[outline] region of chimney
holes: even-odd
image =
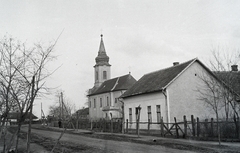
[[[179,62],[175,62],[174,61],[173,66],[179,65]]]
[[[231,66],[232,70],[233,71],[238,71],[238,65],[233,65]]]

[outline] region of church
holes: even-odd
[[[109,57],[107,56],[103,40],[103,35],[101,35],[100,45],[97,57],[95,59],[96,65],[95,63],[94,70],[94,81],[95,79],[94,85],[88,92],[89,113],[89,117],[91,120],[110,119],[119,119],[123,117],[123,102],[119,100],[119,97],[136,82],[136,80],[130,73],[125,75],[113,78],[111,78],[111,66],[109,63]]]

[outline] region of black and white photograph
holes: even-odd
[[[240,153],[240,5],[240,0],[0,0],[0,153]]]

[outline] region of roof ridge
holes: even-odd
[[[168,67],[158,70],[144,74],[145,75],[147,75],[155,73],[161,71],[166,70],[171,68],[180,66],[189,62],[192,61],[198,60],[197,56],[196,58],[190,60],[179,64],[177,65],[172,66]]]
[[[154,92],[162,90],[167,87],[174,81],[192,65],[196,62],[199,61],[198,58],[195,58],[188,61],[182,63],[178,65],[173,66],[163,69],[146,74],[139,79],[131,88],[124,93],[121,97],[128,97],[141,94]]]
[[[113,80],[119,78],[121,78],[125,76],[126,76],[130,75],[128,74],[120,76],[110,79],[106,80],[106,81]]]

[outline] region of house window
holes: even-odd
[[[118,101],[117,97],[116,99],[115,97],[115,103],[119,102]]]
[[[100,107],[102,107],[102,98],[100,98]]]
[[[107,106],[109,106],[109,98],[107,96]]]
[[[99,79],[98,76],[98,71],[96,71],[95,75],[95,79],[98,80]]]
[[[138,107],[136,107],[135,110],[136,121],[137,123],[138,115]]]
[[[160,123],[161,119],[161,109],[160,105],[156,105],[157,118],[157,122]]]
[[[94,108],[96,108],[96,99],[94,99]]]
[[[105,71],[103,71],[103,79],[107,79],[107,72]]]
[[[148,117],[148,122],[150,120],[151,123],[152,121],[151,108],[151,106],[149,106],[147,107]]]
[[[132,108],[129,108],[129,122],[132,123]]]

